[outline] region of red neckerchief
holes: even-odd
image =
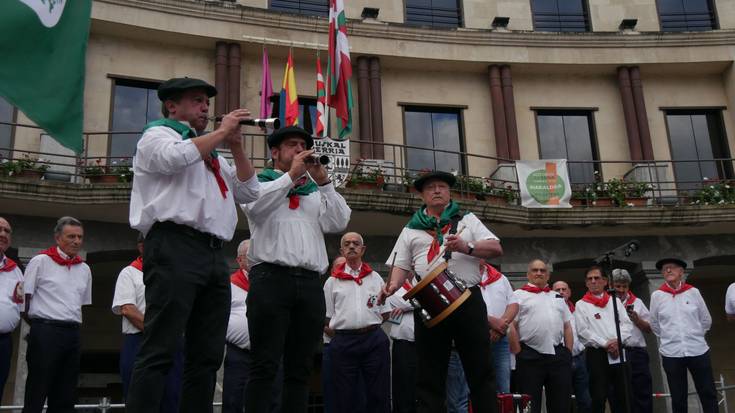
[[[300,205],[300,196],[294,192],[288,196],[289,200],[289,209],[297,209]],[[307,182],[307,176],[303,176],[297,180],[294,186],[294,190],[303,185]]]
[[[249,291],[250,283],[247,274],[244,270],[238,270],[232,274],[230,278],[231,283],[239,287],[245,291]]]
[[[692,288],[693,288],[693,286],[686,283],[687,282],[682,282],[680,286],[677,290],[672,289],[665,281],[658,289],[662,291],[670,294],[675,297],[678,294],[680,294]]]
[[[527,284],[520,288],[523,290],[532,293],[537,294],[543,292],[550,292],[551,290],[548,285],[542,288],[540,288],[531,284]]]
[[[582,300],[589,303],[601,308],[605,308],[610,298],[609,294],[603,292],[602,296],[598,298],[594,295],[588,291],[583,297]]]
[[[17,266],[17,265],[13,260],[8,257],[5,257],[5,264],[3,268],[0,268],[0,272],[9,272],[14,270]]]
[[[431,263],[438,254],[440,250],[440,246],[437,240],[436,234],[434,230],[427,230],[426,232],[432,236],[432,242],[429,248],[427,256],[427,263]],[[451,224],[446,224],[441,230],[442,234],[446,234],[451,228]]]
[[[74,265],[80,264],[84,261],[78,255],[72,258],[63,258],[58,252],[57,247],[52,247],[39,253],[49,256],[54,262],[60,265],[65,266],[70,269]]]
[[[139,256],[138,258],[129,264],[132,267],[140,271],[143,271],[143,264],[142,257]]]
[[[228,191],[228,188],[221,174],[221,168],[218,157],[212,156],[211,155],[205,159],[205,164],[213,173],[223,198],[225,198]]]
[[[362,279],[373,272],[372,268],[368,264],[363,262],[360,269],[359,275],[356,277],[344,271],[347,264],[346,262],[334,268],[331,275],[336,278],[344,280],[350,280],[355,281],[358,285],[362,285]]]
[[[405,281],[403,285],[403,287],[407,293],[409,291],[414,287],[407,281]]]
[[[628,291],[628,297],[625,303],[623,304],[626,306],[633,305],[637,297],[632,293],[633,292]]]
[[[486,277],[481,281],[479,285],[483,288],[497,281],[501,278],[502,274],[495,268],[491,264],[484,264],[486,271]]]
[[[571,313],[574,313],[576,309],[575,304],[570,300],[565,300],[566,303]]]

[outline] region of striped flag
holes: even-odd
[[[316,88],[317,94],[316,111],[317,109],[316,124],[313,131],[316,137],[326,137],[327,133],[325,112],[326,94],[324,80],[322,73],[320,57],[317,55],[317,84]]]
[[[260,118],[263,119],[270,117],[272,109],[272,104],[270,99],[273,94],[272,80],[271,79],[267,49],[263,48],[262,65],[261,91],[260,100]]]
[[[330,0],[329,29],[328,87],[329,91],[329,97],[327,104],[335,109],[337,120],[338,140],[346,140],[352,131],[352,111],[353,107],[351,85],[352,70],[347,37],[346,20],[344,8],[344,0]]]
[[[283,79],[282,88],[280,94],[280,108],[279,113],[282,127],[298,125],[299,111],[299,106],[294,71],[293,59],[291,50],[290,49]]]

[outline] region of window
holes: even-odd
[[[15,107],[0,97],[0,122],[5,122],[0,124],[0,158],[9,158],[12,149],[14,130],[14,126],[5,123],[15,123],[16,112]]]
[[[460,27],[462,23],[461,9],[458,0],[406,0],[406,16],[405,21],[407,24],[437,27]]]
[[[404,122],[406,145],[425,149],[407,149],[407,167],[412,173],[425,168],[450,172],[457,171],[462,174],[466,173],[464,158],[456,153],[436,152],[435,149],[457,152],[464,152],[462,139],[463,133],[461,123],[461,110],[454,108],[431,108],[408,106],[404,108]]]
[[[329,13],[329,7],[328,0],[271,0],[270,5],[271,10],[281,11],[300,14],[328,17]]]
[[[712,0],[657,0],[658,9],[661,27],[661,30],[665,32],[686,31],[703,31],[716,29],[715,16]]]
[[[665,113],[670,143],[671,153],[674,164],[674,173],[678,190],[686,190],[699,188],[705,177],[711,180],[733,178],[733,169],[730,161],[718,160],[730,158],[730,154],[726,140],[721,111],[717,110],[670,110]]]
[[[161,110],[161,103],[157,96],[158,83],[119,79],[114,79],[111,124],[111,132],[133,132],[131,133],[111,133],[110,138],[109,156],[113,158],[125,158],[133,156],[143,128],[147,123],[162,117]]]
[[[586,2],[586,0],[532,0],[532,11],[533,15],[534,29],[538,31],[557,32],[585,32],[590,30]]]
[[[599,160],[594,134],[592,112],[588,111],[539,110],[536,117],[538,130],[540,154],[541,159],[567,159],[570,180],[572,184],[587,184],[595,182],[595,172],[599,170],[596,162],[578,162],[582,161],[594,161]]]
[[[316,118],[317,114],[316,107],[316,98],[298,97],[299,107],[299,112],[298,125],[302,128],[313,134],[313,127],[316,123]],[[280,95],[273,95],[270,100],[273,104],[272,117],[276,118],[280,118]],[[304,117],[304,113],[308,113],[308,116]],[[286,125],[283,122],[282,125]]]

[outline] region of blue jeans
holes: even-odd
[[[449,360],[446,387],[446,393],[447,413],[467,413],[469,401],[469,389],[459,355],[456,350],[452,350]]]
[[[496,390],[499,393],[510,393],[510,375],[511,371],[510,360],[510,353],[508,339],[505,335],[498,341],[492,344],[492,348],[491,348],[495,372]]]
[[[591,398],[589,390],[589,377],[586,365],[586,358],[584,351],[572,358],[572,382],[578,413],[588,413],[591,409]]]

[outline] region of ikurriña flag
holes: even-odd
[[[316,67],[317,71],[317,81],[316,90],[317,94],[316,111],[316,124],[314,128],[314,134],[318,137],[325,137],[327,132],[325,111],[326,95],[324,79],[322,74],[320,57],[318,55]]]
[[[298,125],[299,111],[298,97],[297,92],[294,71],[293,57],[290,49],[289,53],[280,94],[280,102],[279,113],[282,127]]]
[[[352,130],[352,110],[353,106],[351,85],[352,71],[347,35],[346,18],[344,8],[344,0],[330,0],[329,25],[329,35],[328,84],[329,97],[327,101],[328,106],[335,108],[338,132],[338,140],[343,140],[348,138]]]
[[[0,68],[0,95],[21,111],[62,145],[80,154],[83,150],[83,122],[85,59],[90,24],[91,0],[3,0],[0,9],[0,56],[4,57]]]

